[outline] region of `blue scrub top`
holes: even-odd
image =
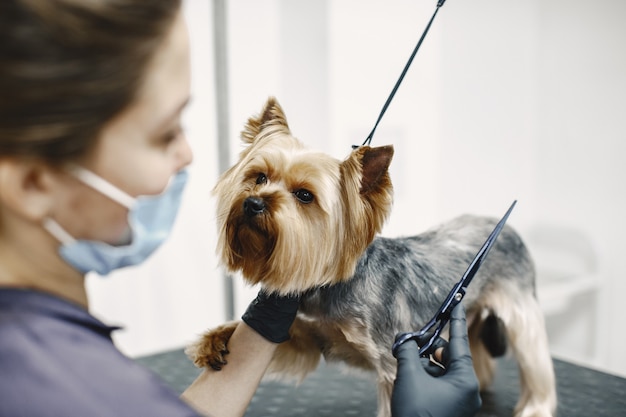
[[[80,306],[46,293],[22,289],[0,289],[0,417],[141,417],[145,416],[156,417],[199,416],[154,374],[122,354],[113,344],[110,333],[117,328],[104,325]]]

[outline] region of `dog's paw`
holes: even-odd
[[[227,364],[226,355],[229,353],[228,348],[228,342],[239,322],[229,322],[207,332],[194,344],[188,347],[185,351],[187,355],[194,363],[197,367],[202,368],[209,367],[215,370],[220,370]]]

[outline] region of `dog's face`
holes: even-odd
[[[218,253],[223,264],[231,271],[241,271],[245,279],[252,284],[260,283],[264,288],[284,294],[301,292],[316,286],[338,282],[351,276],[362,253],[381,229],[391,209],[392,201],[392,185],[387,171],[393,154],[393,146],[374,148],[363,146],[353,151],[346,160],[340,161],[325,154],[305,148],[290,132],[284,113],[276,100],[270,97],[259,117],[250,118],[241,136],[248,145],[235,165],[222,175],[214,190],[217,200],[217,216],[219,236]]]

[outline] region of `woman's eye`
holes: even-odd
[[[161,143],[165,145],[168,145],[173,142],[183,134],[183,130],[181,126],[177,126],[177,127],[169,131],[161,137]]]
[[[303,203],[307,204],[311,203],[314,199],[314,195],[309,191],[305,189],[301,189],[294,192],[293,193],[298,200]]]
[[[257,184],[259,185],[267,183],[267,177],[264,173],[261,173],[257,176],[256,183]]]

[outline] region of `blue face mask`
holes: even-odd
[[[70,235],[55,221],[49,218],[44,221],[44,227],[61,242],[59,253],[64,260],[78,270],[84,273],[93,271],[101,275],[106,275],[116,269],[139,264],[149,257],[167,238],[173,226],[180,205],[182,194],[188,178],[188,172],[184,170],[178,172],[171,180],[166,190],[161,194],[153,196],[142,196],[133,198],[97,175],[81,167],[75,167],[71,171],[79,180],[121,204],[129,208],[128,220],[130,229],[130,244],[117,246],[98,241],[82,240],[75,239]]]

